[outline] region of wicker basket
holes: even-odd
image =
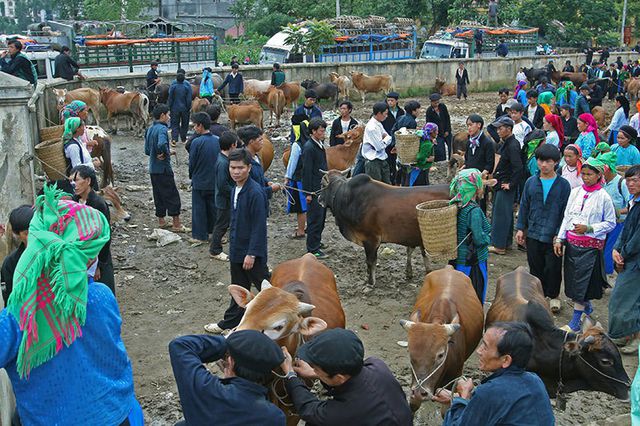
[[[55,139],[59,139],[63,136],[64,126],[62,125],[57,125],[59,126],[45,127],[40,130],[40,141],[42,142],[47,141],[51,141]]]
[[[66,177],[64,173],[67,167],[66,159],[64,153],[63,143],[61,139],[55,139],[42,142],[35,146],[35,152],[36,156],[41,163],[43,169],[49,180],[65,179]]]
[[[434,200],[421,203],[416,206],[417,212],[417,217],[421,234],[423,245],[429,256],[445,261],[457,258],[457,206],[449,204],[448,200]]]
[[[626,172],[631,166],[627,165],[619,165],[621,166],[616,166],[616,171],[623,179]]]
[[[397,156],[399,160],[402,164],[415,164],[417,161],[417,156],[420,145],[420,136],[414,133],[404,134],[396,133],[395,135]]]

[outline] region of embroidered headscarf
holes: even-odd
[[[583,162],[584,161],[582,157],[582,150],[578,145],[574,144],[570,144],[565,147],[565,152],[567,148],[568,149],[575,151],[577,153],[578,159],[576,165],[577,176],[581,176],[581,170]]]
[[[421,142],[423,141],[430,140],[431,138],[431,134],[434,130],[438,133],[438,125],[434,123],[430,122],[429,122],[424,125],[422,129],[423,133],[421,140]]]
[[[66,120],[64,124],[64,131],[61,139],[65,142],[73,138],[76,131],[82,124],[82,120],[77,117],[73,117]]]
[[[28,244],[16,267],[14,287],[8,302],[7,309],[16,319],[23,333],[17,359],[17,370],[21,378],[29,376],[31,370],[50,360],[60,352],[64,345],[69,346],[82,334],[81,326],[85,324],[88,289],[87,265],[96,257],[110,237],[109,223],[104,215],[91,207],[62,198],[65,194],[55,186],[45,185],[43,194],[37,198],[33,217],[29,227]]]
[[[610,146],[605,142],[599,142],[593,150],[591,154],[592,157],[597,157],[602,154],[605,153],[610,152],[611,150]]]
[[[78,117],[78,114],[85,110],[87,108],[87,104],[84,101],[74,100],[63,108],[61,112],[61,121],[64,122],[69,118],[74,117]]]
[[[583,113],[577,118],[587,124],[587,130],[583,133],[593,133],[595,137],[596,144],[600,142],[600,138],[598,132],[598,126],[596,121],[593,115],[589,113]]]
[[[461,208],[466,206],[471,202],[478,191],[483,188],[482,175],[480,170],[471,168],[473,169],[464,169],[458,172],[450,184],[450,194],[453,198],[450,200],[450,204],[459,203]]]
[[[561,117],[557,115],[553,114],[548,114],[543,118],[549,122],[558,135],[559,139],[560,146],[564,145],[564,128]]]

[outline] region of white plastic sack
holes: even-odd
[[[156,240],[157,247],[162,247],[174,242],[181,240],[181,237],[177,234],[170,231],[164,229],[160,229],[156,228],[147,238],[150,240]]]

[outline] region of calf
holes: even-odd
[[[271,141],[265,132],[263,135],[263,147],[258,153],[259,159],[260,157],[260,162],[262,166],[265,173],[269,168],[273,160],[274,156],[274,147]]]
[[[345,178],[348,170],[343,171],[331,170],[323,177],[319,200],[320,204],[330,209],[343,236],[348,240],[364,247],[366,256],[369,284],[374,286],[378,247],[384,242],[398,244],[407,247],[407,257],[406,272],[407,278],[412,278],[411,254],[416,247],[420,247],[426,269],[430,270],[428,259],[424,251],[417,218],[416,205],[429,200],[446,200],[450,198],[448,185],[439,185],[408,187],[396,187],[373,180],[365,174],[358,175],[350,179]]]
[[[339,90],[339,94],[341,98],[345,99],[349,99],[349,91],[353,86],[351,80],[346,76],[342,76],[335,72],[331,72],[329,75],[331,82],[337,85]]]
[[[87,107],[93,116],[96,123],[99,127],[100,110],[99,112],[100,98],[100,94],[97,90],[89,88],[81,88],[69,91],[65,89],[55,89],[54,87],[53,91],[56,97],[57,107],[60,112],[64,106],[75,100],[81,101],[87,104]]]
[[[395,88],[392,75],[377,75],[369,76],[361,72],[351,71],[350,73],[352,82],[354,87],[361,95],[363,105],[365,102],[365,97],[366,93],[376,93],[381,91],[385,93],[385,95]]]
[[[96,158],[100,160],[100,166],[103,172],[100,188],[103,188],[110,184],[114,184],[114,173],[112,161],[111,150],[112,142],[109,136],[101,127],[95,126],[86,126],[85,128],[88,139],[97,141],[97,145],[92,148],[91,155],[92,158]]]
[[[456,95],[456,85],[452,83],[453,84],[446,84],[446,80],[443,78],[437,77],[435,81],[435,88],[436,92],[444,96],[452,96]]]
[[[238,123],[242,124],[247,123],[255,124],[257,126],[262,129],[263,127],[263,111],[258,102],[256,101],[246,101],[239,104],[233,104],[228,106],[227,111],[230,122],[231,128],[235,129]]]
[[[197,113],[206,110],[206,109],[210,104],[210,103],[207,99],[201,98],[195,98],[192,102],[191,114],[192,113]]]
[[[140,93],[136,92],[130,92],[120,93],[115,90],[107,88],[100,88],[100,100],[107,110],[107,120],[111,121],[112,117],[116,117],[119,115],[130,115],[134,117],[134,121],[138,127],[138,134],[142,134],[148,118],[148,109],[149,101],[147,97]],[[114,128],[112,130],[115,135],[117,132],[117,120]]]
[[[569,79],[575,86],[579,88],[587,79],[587,74],[583,72],[566,72],[556,71],[551,73],[551,80],[557,84],[562,80]]]
[[[100,193],[105,200],[109,206],[110,212],[110,222],[112,225],[118,223],[123,220],[127,223],[131,218],[130,213],[126,211],[123,207],[121,199],[118,193],[119,188],[108,185],[100,190]]]
[[[436,389],[449,383],[462,374],[464,363],[473,352],[481,338],[483,327],[483,313],[482,306],[476,295],[470,280],[464,273],[455,270],[448,264],[445,268],[430,273],[425,277],[423,285],[417,298],[409,321],[402,320],[401,325],[408,333],[408,347],[412,377],[410,404],[415,413],[424,399],[430,400]]]
[[[636,100],[640,99],[640,78],[634,77],[633,78],[627,79],[625,82],[625,89],[629,95],[630,98],[633,102],[634,98]]]
[[[328,168],[331,170],[343,170],[348,169],[355,163],[355,159],[362,143],[364,131],[364,126],[358,126],[344,133],[337,136],[342,137],[346,143],[325,148],[325,152],[327,160]],[[288,164],[290,153],[290,148],[287,148],[283,153],[282,158],[285,168],[289,165]]]
[[[532,330],[534,337],[533,354],[526,369],[537,374],[543,381],[550,397],[554,397],[580,390],[602,391],[620,399],[628,399],[631,382],[623,366],[621,356],[615,345],[600,326],[592,326],[589,320],[584,322],[583,329],[580,333],[567,332],[554,326],[553,319],[544,297],[540,281],[531,275],[521,266],[512,272],[502,276],[497,280],[496,296],[486,318],[485,328],[498,321],[522,321],[528,323]]]
[[[316,81],[307,79],[302,81],[301,86],[307,89],[313,89],[316,93],[318,100],[325,99],[333,99],[336,107],[338,106],[338,86],[332,83],[319,83]]]

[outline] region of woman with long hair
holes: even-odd
[[[600,159],[590,158],[582,166],[581,173],[584,184],[572,190],[564,213],[564,217],[557,236],[554,240],[554,251],[557,256],[564,256],[564,269],[565,293],[574,303],[574,314],[568,326],[573,332],[581,330],[582,314],[590,315],[593,311],[590,300],[602,298],[604,288],[608,286],[605,273],[603,253],[606,237],[616,226],[616,214],[611,198],[603,188],[603,174],[605,165]]]

